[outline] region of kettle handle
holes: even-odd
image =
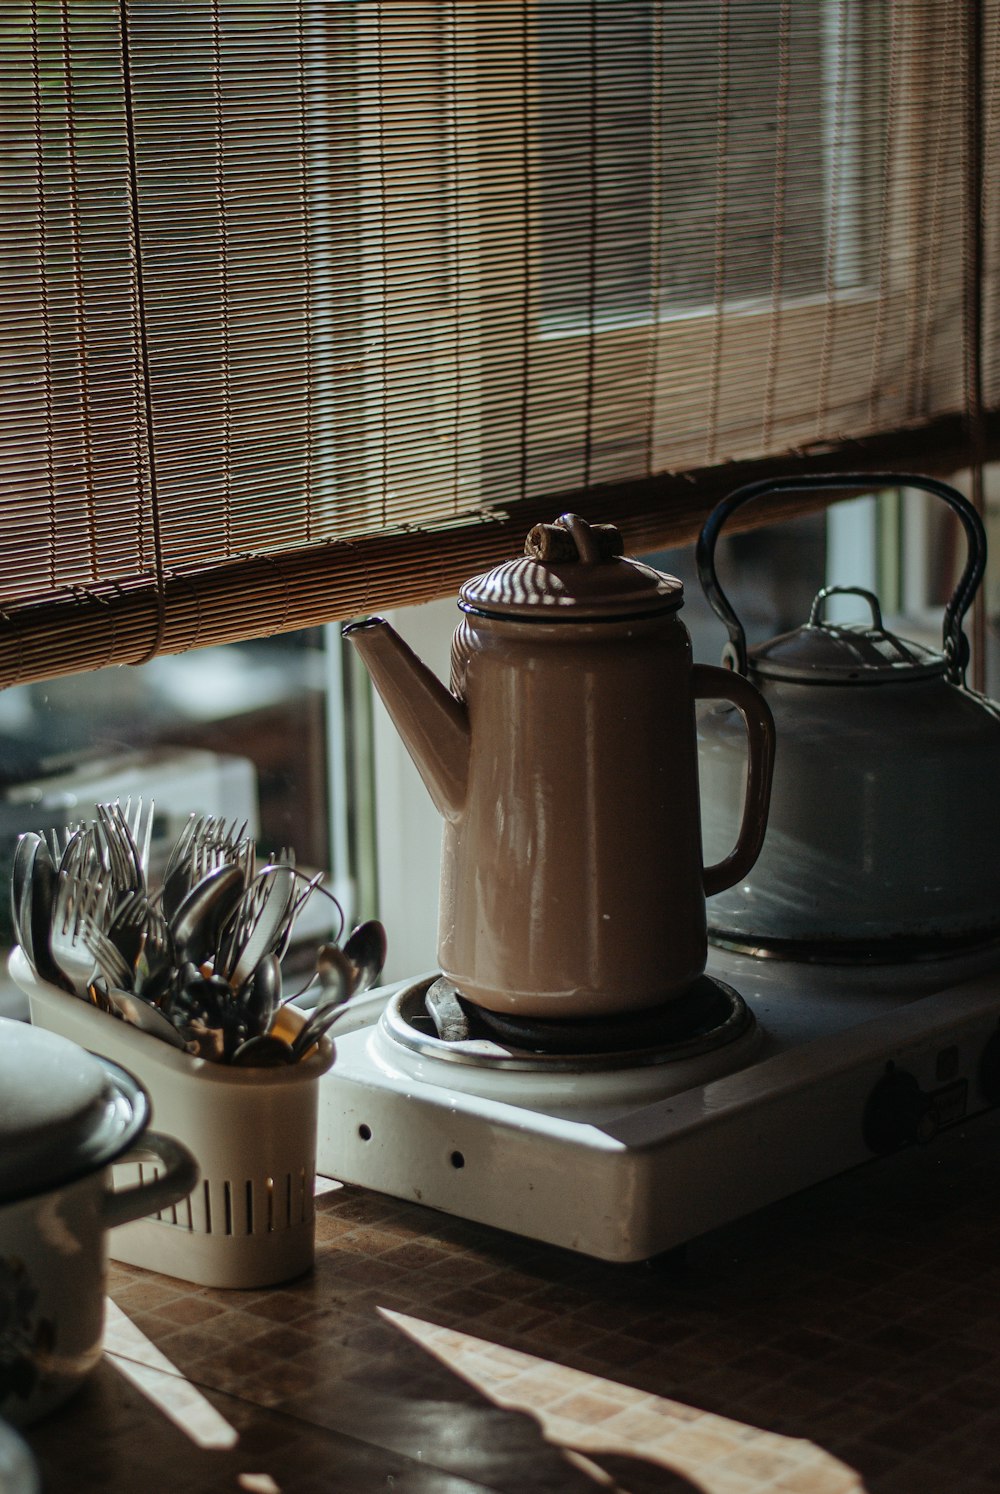
[[[952,486],[933,478],[905,473],[863,473],[802,475],[760,480],[739,488],[718,503],[707,518],[698,539],[696,555],[700,581],[708,601],[730,634],[722,660],[744,676],[748,667],[746,632],[720,585],[715,570],[715,547],[724,524],[737,509],[764,494],[849,491],[857,493],[895,487],[917,488],[940,498],[958,515],[965,532],[968,548],[967,563],[945,610],[943,628],[943,651],[947,661],[947,678],[954,684],[964,685],[970,648],[961,623],[983,578],[986,561],[986,535],[982,520],[972,504]]]
[[[743,676],[731,670],[696,663],[693,667],[693,694],[695,699],[724,699],[730,701],[741,714],[747,732],[748,754],[747,778],[742,819],[736,846],[724,860],[703,870],[704,895],[711,896],[735,884],[749,872],[761,851],[767,824],[775,751],[775,729],[772,713],[760,692]]]

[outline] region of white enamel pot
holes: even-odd
[[[715,507],[697,544],[699,573],[707,598],[730,632],[722,662],[749,679],[763,695],[775,717],[776,753],[769,821],[761,854],[748,876],[708,901],[707,918],[712,942],[762,954],[818,960],[880,962],[941,957],[1000,939],[1000,709],[965,686],[968,646],[961,623],[985,571],[986,539],[980,518],[962,495],[938,480],[905,474],[862,474],[769,480],[741,488]],[[813,491],[869,492],[890,486],[923,489],[942,499],[959,515],[969,547],[963,574],[945,612],[940,654],[895,636],[884,627],[877,598],[857,587],[826,588],[818,595],[806,625],[751,649],[715,573],[714,549],[724,522],[750,500]],[[698,726],[705,855],[727,844],[741,807],[743,750],[736,722],[724,704],[703,712]],[[860,621],[838,626],[825,620],[825,598],[832,591],[856,594]]]
[[[189,1152],[172,1139],[146,1130],[151,1110],[144,1090],[130,1074],[61,1037],[0,1018],[0,1417],[23,1426],[60,1404],[79,1387],[101,1356],[108,1230],[176,1202],[190,1192],[197,1180],[197,1168]],[[112,1192],[110,1165],[127,1155],[130,1161],[152,1160],[157,1175],[124,1192]]]

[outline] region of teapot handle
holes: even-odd
[[[736,846],[724,860],[703,870],[704,895],[710,896],[732,886],[748,873],[756,861],[762,846],[767,824],[775,751],[775,728],[772,714],[762,695],[747,679],[732,670],[696,663],[693,667],[693,693],[695,699],[724,699],[730,701],[741,714],[747,732],[748,748],[747,778],[742,819]]]
[[[941,498],[958,515],[965,532],[968,548],[967,563],[945,610],[943,628],[943,652],[948,662],[947,677],[953,684],[964,685],[970,648],[961,623],[983,578],[986,560],[986,534],[981,518],[968,500],[953,487],[936,479],[907,473],[874,473],[820,474],[766,479],[740,487],[717,504],[704,523],[697,545],[696,556],[701,585],[710,604],[730,634],[722,656],[725,664],[745,676],[748,666],[745,630],[720,585],[715,570],[715,547],[724,524],[739,507],[765,494],[850,491],[857,493],[895,487],[917,488]]]

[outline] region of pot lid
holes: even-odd
[[[607,620],[677,610],[683,603],[683,585],[678,579],[624,556],[621,533],[612,525],[591,525],[574,514],[565,514],[553,524],[536,525],[527,536],[524,555],[469,580],[460,590],[459,605],[465,610],[514,619],[557,621]]]
[[[139,1083],[117,1066],[94,1056],[65,1038],[18,1021],[0,1018],[0,1204],[10,1203],[60,1186],[105,1166],[130,1147],[149,1121],[149,1102]]]
[[[885,629],[877,597],[862,588],[833,586],[821,589],[813,603],[807,625],[775,638],[749,652],[753,668],[760,676],[813,683],[876,684],[943,675],[947,667],[945,656],[898,637]],[[839,594],[859,595],[867,602],[872,615],[870,623],[835,624],[821,619],[820,614],[827,596]]]

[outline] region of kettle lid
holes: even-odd
[[[846,586],[823,587],[813,602],[808,622],[800,628],[777,637],[751,651],[752,668],[761,676],[807,683],[850,684],[879,684],[944,675],[947,667],[946,656],[892,634],[884,625],[877,597],[862,588]],[[838,594],[860,595],[867,602],[873,614],[869,623],[837,624],[820,618],[825,598]]]
[[[575,514],[564,514],[553,524],[537,524],[526,538],[524,554],[466,582],[459,591],[459,605],[466,611],[513,619],[575,622],[618,618],[674,611],[683,603],[683,582],[641,562],[624,557],[621,533],[612,525],[591,525]]]

